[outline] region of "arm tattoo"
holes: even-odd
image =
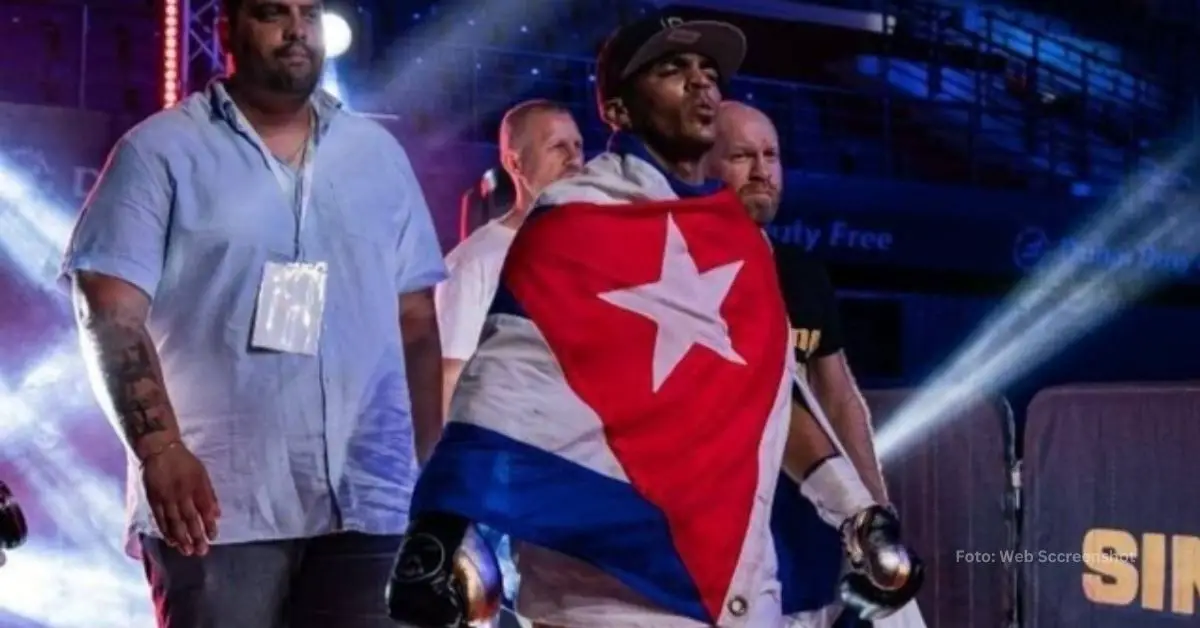
[[[172,412],[158,368],[156,352],[143,324],[136,318],[118,309],[95,313],[85,324],[101,377],[113,411],[129,445],[133,447],[145,436],[167,430]]]

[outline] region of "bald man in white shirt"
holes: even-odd
[[[516,197],[512,207],[505,215],[478,228],[452,250],[446,258],[449,277],[434,290],[443,352],[443,395],[445,416],[449,416],[449,403],[463,368],[476,350],[485,320],[499,283],[499,276],[507,251],[541,191],[555,181],[580,172],[583,162],[582,137],[574,118],[566,108],[547,100],[530,100],[512,107],[502,119],[499,139],[501,164],[514,183]],[[511,600],[516,594],[517,575],[510,559],[507,541],[485,532],[485,536],[495,547],[504,571],[506,594]],[[505,615],[500,627],[529,625],[524,620]]]
[[[507,112],[501,124],[499,141],[501,164],[515,183],[516,199],[511,210],[503,216],[480,227],[455,247],[445,259],[450,277],[436,287],[435,296],[443,355],[443,394],[448,416],[449,401],[465,363],[475,352],[487,313],[497,289],[501,267],[518,228],[522,225],[537,195],[550,183],[579,172],[583,163],[582,136],[570,112],[560,105],[546,100],[533,100],[516,105]]]

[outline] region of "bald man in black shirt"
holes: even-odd
[[[838,439],[873,497],[881,503],[887,503],[886,491],[873,447],[869,413],[845,358],[833,288],[823,265],[795,247],[775,246],[775,257],[794,339],[796,360],[810,383]],[[718,119],[718,140],[709,156],[708,165],[712,175],[723,180],[738,192],[754,220],[765,226],[774,218],[780,201],[783,169],[780,161],[778,136],[773,124],[763,113],[745,104],[727,101],[722,107]],[[814,465],[822,459],[835,454],[836,450],[821,431],[814,431],[805,445],[812,448],[809,453]]]
[[[856,473],[876,501],[888,504],[885,486],[873,447],[869,413],[845,358],[833,287],[823,265],[796,247],[774,246],[775,257],[794,342],[796,361],[831,425],[832,435],[826,432],[808,410],[805,402],[798,398],[793,407],[793,418],[785,454],[785,465],[800,486],[821,465],[839,466],[838,473]],[[726,101],[718,114],[718,140],[706,159],[709,172],[737,191],[752,218],[762,226],[771,222],[779,208],[783,174],[776,127],[763,113],[744,104]],[[805,625],[832,626],[841,612],[831,588],[840,567],[840,555],[825,550],[840,543],[835,530],[821,522],[811,507],[803,504],[792,511],[798,513],[787,525],[800,526],[806,540],[802,546],[783,548],[805,558],[808,588],[797,605],[815,612]],[[923,626],[918,610],[913,606],[905,610],[905,616],[883,626]],[[851,470],[830,436],[836,438],[853,466]],[[855,625],[857,619],[844,615],[837,625]],[[823,490],[838,490],[827,484]],[[782,490],[796,490],[795,484]]]

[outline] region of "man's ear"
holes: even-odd
[[[521,162],[519,152],[512,150],[502,151],[500,158],[501,165],[514,181],[518,181],[522,179]]]
[[[604,103],[602,112],[603,120],[610,126],[617,129],[628,129],[631,125],[631,116],[627,106],[622,98],[616,97],[608,100]]]

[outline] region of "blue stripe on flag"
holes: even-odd
[[[843,564],[843,549],[838,531],[821,519],[812,503],[801,495],[798,484],[785,474],[781,474],[777,484],[771,523],[777,556],[779,581],[782,585],[782,606],[785,615],[820,609],[836,601],[837,587]]]
[[[413,494],[412,511],[414,519],[424,512],[450,512],[508,533],[515,538],[571,556],[600,568],[665,610],[705,622],[712,622],[702,604],[698,590],[675,549],[666,520],[660,510],[645,500],[630,483],[613,479],[545,451],[479,426],[451,421],[446,428],[435,453],[423,471]]]

